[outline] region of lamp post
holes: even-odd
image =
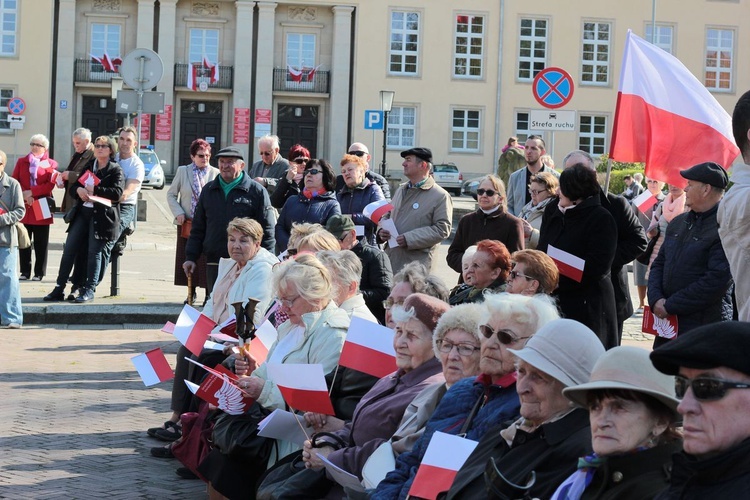
[[[380,90],[381,109],[383,112],[383,157],[381,165],[381,175],[385,177],[386,173],[387,160],[386,159],[387,137],[388,114],[391,110],[393,101],[396,91]]]
[[[118,92],[123,89],[123,78],[119,75],[113,75],[111,79],[111,98],[115,103],[115,129],[118,128],[117,103],[116,105],[117,96]]]

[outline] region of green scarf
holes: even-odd
[[[220,175],[219,178],[219,182],[224,194],[225,198],[227,198],[230,191],[242,182],[243,178],[245,174],[243,170],[239,176],[230,183],[226,183]]]

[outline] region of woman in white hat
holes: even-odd
[[[588,383],[566,388],[562,393],[576,404],[589,410],[593,453],[580,459],[577,471],[561,484],[552,498],[556,500],[597,499],[650,499],[668,487],[668,472],[672,454],[681,451],[681,437],[675,426],[678,416],[676,409],[679,402],[674,393],[674,378],[656,371],[649,358],[649,351],[637,347],[620,346],[607,351],[596,363]]]

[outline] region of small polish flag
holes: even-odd
[[[160,331],[171,334],[175,334],[174,333],[175,324],[169,321],[167,321]]]
[[[658,199],[650,191],[646,190],[632,201],[633,205],[637,207],[640,212],[644,214],[658,202]]]
[[[50,181],[56,184],[57,187],[62,187],[63,185],[63,181],[60,172],[55,169],[50,172]]]
[[[35,199],[32,205],[32,209],[34,217],[36,221],[40,221],[48,219],[52,217],[52,214],[49,208],[49,205],[46,198]]]
[[[386,199],[373,202],[365,206],[363,210],[363,214],[367,217],[372,220],[373,223],[378,224],[383,215],[393,210],[394,206],[388,201]]]
[[[85,186],[89,184],[96,186],[101,182],[99,178],[89,170],[87,170],[79,177],[78,181],[81,185]]]
[[[204,343],[210,333],[216,325],[215,322],[192,307],[186,304],[180,314],[174,328],[174,335],[189,351],[197,356],[201,353]]]
[[[642,323],[642,332],[669,339],[676,337],[678,332],[678,320],[676,315],[669,315],[665,318],[660,318],[654,315],[651,310],[647,305],[644,309]]]
[[[157,384],[174,378],[174,374],[161,349],[162,348],[155,348],[144,353],[133,357],[131,360],[146,386],[152,386]]]
[[[267,363],[267,372],[269,377],[278,387],[288,406],[298,411],[307,411],[329,415],[334,415],[333,409],[324,377],[322,364],[291,364]]]
[[[278,337],[278,333],[274,326],[267,320],[255,331],[255,337],[250,343],[250,352],[259,365],[266,361],[269,350],[276,341]]]
[[[301,82],[302,78],[302,71],[298,70],[296,70],[289,65],[288,66],[288,72],[292,81],[297,82]]]
[[[548,256],[554,260],[561,274],[580,283],[582,279],[585,262],[584,260],[572,254],[556,248],[549,244],[547,252]]]
[[[438,494],[449,490],[457,473],[477,446],[478,442],[438,431],[433,434],[408,494],[411,497],[428,499],[432,500],[436,499]]]
[[[393,341],[394,333],[391,329],[355,316],[351,320],[347,335],[338,364],[380,378],[394,372],[397,368]]]

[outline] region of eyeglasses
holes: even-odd
[[[272,154],[272,152],[262,151],[261,150],[260,155],[265,156],[271,156]]]
[[[498,193],[497,192],[493,190],[489,189],[487,190],[483,189],[479,188],[481,189],[477,189],[477,193],[480,197],[486,194],[489,197],[491,197]]]
[[[529,189],[529,193],[533,195],[537,195],[543,192],[546,192],[547,190],[548,189],[538,190]]]
[[[202,159],[209,158],[212,156],[209,154],[195,154],[194,156]]]
[[[393,308],[394,306],[399,305],[403,305],[404,301],[403,299],[398,301],[394,301],[392,298],[388,298],[388,299],[383,301],[382,304],[384,308],[384,309],[389,310]]]
[[[691,379],[678,375],[675,378],[675,393],[678,399],[683,399],[688,388],[692,388],[695,399],[703,401],[713,401],[722,399],[726,394],[729,389],[741,389],[750,388],[750,384],[728,381],[720,379],[708,377],[699,377]]]
[[[520,337],[516,337],[510,332],[506,330],[500,330],[496,331],[488,325],[481,325],[479,328],[483,336],[488,339],[496,334],[500,343],[504,345],[511,345],[521,340],[529,339],[532,336]]]
[[[302,296],[298,295],[297,296],[291,299],[287,299],[277,298],[277,300],[280,304],[288,309],[291,309],[296,301],[298,299]]]
[[[109,145],[107,144],[95,144],[94,148],[95,147],[97,149],[109,148]]]
[[[42,144],[36,143],[30,143],[30,146],[33,147],[39,147],[43,148],[46,147]]]
[[[353,155],[360,157],[367,155],[367,153],[363,151],[350,151],[346,154]]]
[[[298,157],[293,160],[292,161],[297,164],[305,164],[310,159],[302,157]]]
[[[455,344],[450,342],[443,339],[437,342],[437,346],[439,351],[445,353],[449,353],[453,350],[454,346],[460,356],[470,356],[476,351],[482,348],[466,344]]]
[[[522,273],[512,270],[509,274],[511,279],[515,279],[517,277],[521,277],[527,280],[536,280],[536,278],[531,277]]]
[[[322,171],[322,170],[317,169],[313,168],[314,169],[309,169],[304,171],[304,174],[305,176],[310,175],[315,175],[323,172]]]

